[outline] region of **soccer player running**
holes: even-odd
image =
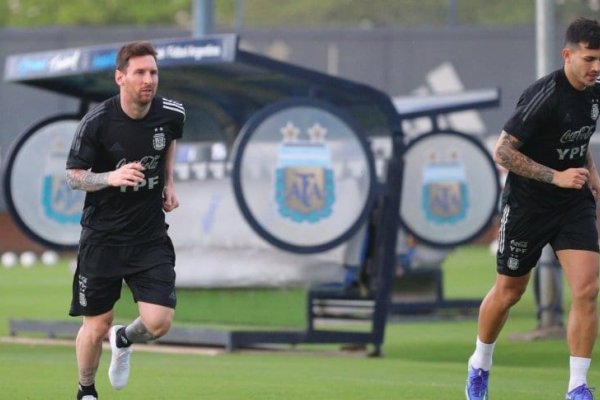
[[[130,366],[131,344],[153,340],[163,336],[170,329],[176,304],[175,287],[175,253],[167,231],[164,212],[173,211],[179,204],[174,188],[173,173],[176,139],[181,138],[186,112],[180,103],[156,96],[158,81],[157,53],[149,42],[133,42],[124,45],[117,54],[115,80],[119,88],[119,94],[101,103],[86,114],[77,128],[67,162],[67,179],[71,188],[86,191],[76,272],[74,276],[70,315],[84,317],[76,339],[76,353],[79,372],[78,400],[96,400],[98,395],[94,385],[104,340],[108,333],[112,354],[108,378],[114,388],[121,389],[127,384]],[[120,296],[123,279],[127,283],[138,305],[139,317],[126,326],[113,326],[113,307]]]
[[[465,391],[468,400],[488,400],[488,381],[495,343],[512,307],[520,298],[526,289],[531,271],[540,256],[543,247],[549,242],[558,258],[572,291],[572,303],[568,323],[567,338],[570,355],[570,376],[566,396],[566,400],[593,400],[593,394],[587,384],[587,374],[598,329],[597,307],[599,262],[598,234],[595,223],[595,209],[600,193],[600,178],[588,147],[590,136],[594,133],[599,113],[600,94],[596,82],[600,69],[600,27],[595,20],[578,18],[567,27],[565,45],[562,51],[563,67],[536,81],[523,92],[513,114],[505,125],[494,150],[494,160],[509,171],[502,199],[502,211],[497,258],[497,275],[495,283],[483,300],[479,313],[476,347],[468,362],[468,377]]]

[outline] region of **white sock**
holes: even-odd
[[[488,371],[491,369],[493,352],[494,352],[495,343],[488,344],[483,342],[477,336],[476,346],[475,351],[469,360],[469,365],[476,369],[482,369]]]
[[[570,376],[568,390],[570,392],[575,388],[583,384],[587,384],[587,373],[591,364],[591,358],[576,357],[572,356],[570,358]]]

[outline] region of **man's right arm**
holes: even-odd
[[[138,162],[134,162],[124,165],[113,171],[101,173],[95,173],[89,170],[77,169],[67,169],[67,182],[70,188],[77,190],[82,190],[88,192],[98,191],[113,186],[136,186],[144,181],[143,166]]]
[[[494,151],[494,161],[511,172],[529,178],[548,183],[552,183],[553,176],[555,171],[534,161],[519,151],[522,144],[520,140],[503,130],[496,144]]]
[[[76,169],[67,169],[67,182],[70,188],[76,190],[82,190],[88,192],[98,191],[109,186],[108,181],[108,172],[102,173],[94,173],[88,170]]]
[[[572,168],[562,171],[558,171],[538,163],[519,151],[522,143],[519,139],[503,130],[494,150],[494,161],[503,167],[512,172],[521,176],[547,183],[553,184],[559,187],[579,189],[586,183],[590,172],[585,168]]]

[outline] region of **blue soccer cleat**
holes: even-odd
[[[594,398],[593,393],[593,389],[589,387],[586,384],[582,384],[571,391],[567,393],[565,399],[568,400],[593,400]]]
[[[476,369],[469,366],[468,376],[465,389],[466,399],[469,400],[488,400],[488,384],[489,372],[482,369]]]

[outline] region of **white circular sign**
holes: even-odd
[[[233,175],[234,192],[242,213],[255,231],[266,240],[279,247],[293,252],[306,253],[325,251],[338,245],[349,238],[365,220],[372,202],[375,178],[372,155],[366,142],[348,118],[329,104],[311,99],[294,99],[275,103],[253,116],[244,127],[238,138],[234,154]]]
[[[473,239],[485,229],[497,211],[500,191],[498,173],[495,164],[487,150],[474,138],[457,132],[436,132],[419,137],[407,147],[404,158],[404,168],[400,214],[404,226],[419,239],[432,245],[451,246],[465,243]]]
[[[85,196],[84,192],[70,189],[66,181],[66,161],[73,137],[80,119],[74,116],[57,116],[41,122],[30,129],[18,138],[10,150],[4,168],[4,189],[8,209],[19,226],[33,239],[46,246],[61,249],[72,249],[77,246],[80,234],[80,220]]]

